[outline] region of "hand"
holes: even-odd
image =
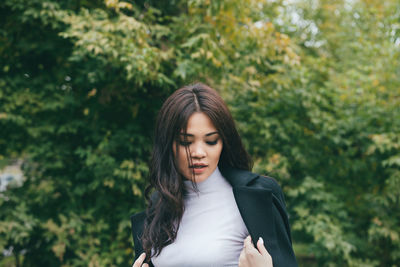
[[[239,260],[239,267],[273,267],[272,257],[271,256],[266,249],[263,242],[263,238],[262,240],[261,236],[257,242],[257,250],[254,246],[251,240],[251,236],[248,236],[244,241],[244,247],[242,251],[241,252]]]
[[[135,261],[132,267],[148,267],[150,266],[146,263],[143,264],[143,262],[145,259],[146,258],[146,254],[144,253],[142,253],[139,258]]]

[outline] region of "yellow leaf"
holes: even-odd
[[[55,245],[52,248],[52,250],[56,256],[61,260],[59,261],[63,261],[63,257],[66,249],[66,247],[65,243],[59,243]]]
[[[199,58],[201,56],[199,52],[194,52],[196,53],[192,53],[191,56],[192,59]]]
[[[115,183],[114,182],[113,180],[106,180],[108,181],[104,181],[104,184],[106,187],[113,188]]]
[[[249,80],[249,84],[255,87],[260,87],[261,85],[261,83],[257,80]]]
[[[133,5],[129,3],[125,2],[122,2],[118,3],[118,8],[124,8],[130,10],[131,10],[133,9]]]
[[[390,231],[390,237],[393,242],[397,241],[398,239],[399,241],[399,234],[397,233],[398,232]]]
[[[212,59],[213,64],[217,67],[220,67],[222,64],[220,61],[214,58],[212,58]]]
[[[373,221],[376,225],[381,226],[382,226],[382,222],[378,219],[380,218],[375,217],[374,219],[373,217]]]
[[[132,191],[133,195],[137,196],[141,196],[142,194],[141,190],[139,188],[136,184],[133,184],[132,187]]]
[[[96,87],[95,89],[94,87],[88,94],[88,98],[89,98],[96,95],[97,91]]]
[[[117,0],[105,0],[105,2],[106,6],[110,8],[114,8],[117,7],[119,1]]]

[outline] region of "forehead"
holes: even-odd
[[[186,130],[186,133],[192,135],[197,136],[201,136],[206,135],[213,132],[217,132],[217,130],[215,126],[211,120],[205,113],[201,112],[195,112],[189,117]]]

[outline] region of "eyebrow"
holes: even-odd
[[[180,135],[184,136],[193,137],[194,135],[193,134],[185,133],[180,133]],[[215,132],[211,132],[206,134],[205,136],[209,136],[214,135],[219,133],[216,131]]]

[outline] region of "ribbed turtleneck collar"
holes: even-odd
[[[195,194],[201,194],[213,192],[221,190],[221,189],[226,187],[230,187],[229,183],[226,180],[222,175],[218,167],[215,170],[208,178],[201,182],[195,183],[197,188],[197,193],[193,185],[192,181],[188,180],[185,180],[184,183],[188,195]]]

